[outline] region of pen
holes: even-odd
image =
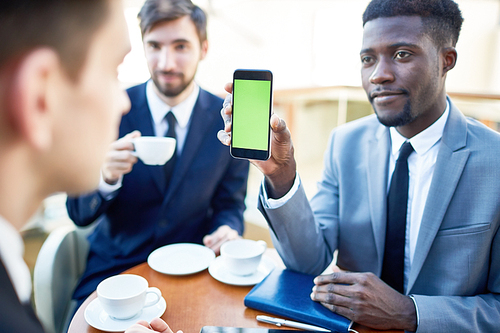
[[[263,315],[259,315],[255,318],[259,321],[275,325],[279,327],[284,326],[292,327],[311,331],[329,332],[331,331],[320,327],[302,323],[278,318],[275,318]]]

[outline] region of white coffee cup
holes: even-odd
[[[169,137],[143,136],[131,139],[135,149],[133,155],[141,159],[144,164],[151,165],[162,165],[166,163],[172,156],[175,150],[176,144],[176,139]]]
[[[101,305],[105,312],[111,317],[118,319],[128,319],[137,315],[144,307],[148,307],[154,305],[160,301],[161,297],[161,291],[155,287],[148,287],[148,281],[144,278],[138,275],[128,274],[120,274],[108,278],[99,283],[97,290],[97,295]],[[147,297],[152,294],[154,297]]]
[[[220,251],[226,268],[232,274],[241,276],[250,275],[256,272],[261,260],[263,254],[267,248],[267,243],[261,240],[257,241],[246,239],[238,239],[230,241],[223,244]]]

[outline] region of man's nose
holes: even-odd
[[[173,70],[175,67],[175,57],[174,53],[170,51],[166,48],[163,48],[160,53],[158,61],[158,69],[159,69],[166,72]]]
[[[373,68],[373,71],[370,76],[370,83],[375,84],[381,84],[394,81],[395,78],[390,61],[390,60],[384,58],[380,58],[377,62]]]

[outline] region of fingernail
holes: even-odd
[[[313,286],[312,291],[315,292],[316,292],[317,287],[315,286]]]
[[[310,296],[311,299],[314,300],[315,300],[315,293],[311,293]]]

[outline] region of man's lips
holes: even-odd
[[[405,92],[401,91],[393,91],[386,90],[382,91],[373,91],[369,94],[372,99],[380,97],[396,96],[405,94]]]
[[[182,78],[182,74],[180,73],[174,73],[162,72],[158,72],[156,73],[157,77],[160,77],[164,79],[170,80],[178,78]]]
[[[390,103],[395,100],[403,96],[406,96],[407,94],[405,91],[401,90],[375,90],[370,93],[370,101],[379,104],[386,103]]]

